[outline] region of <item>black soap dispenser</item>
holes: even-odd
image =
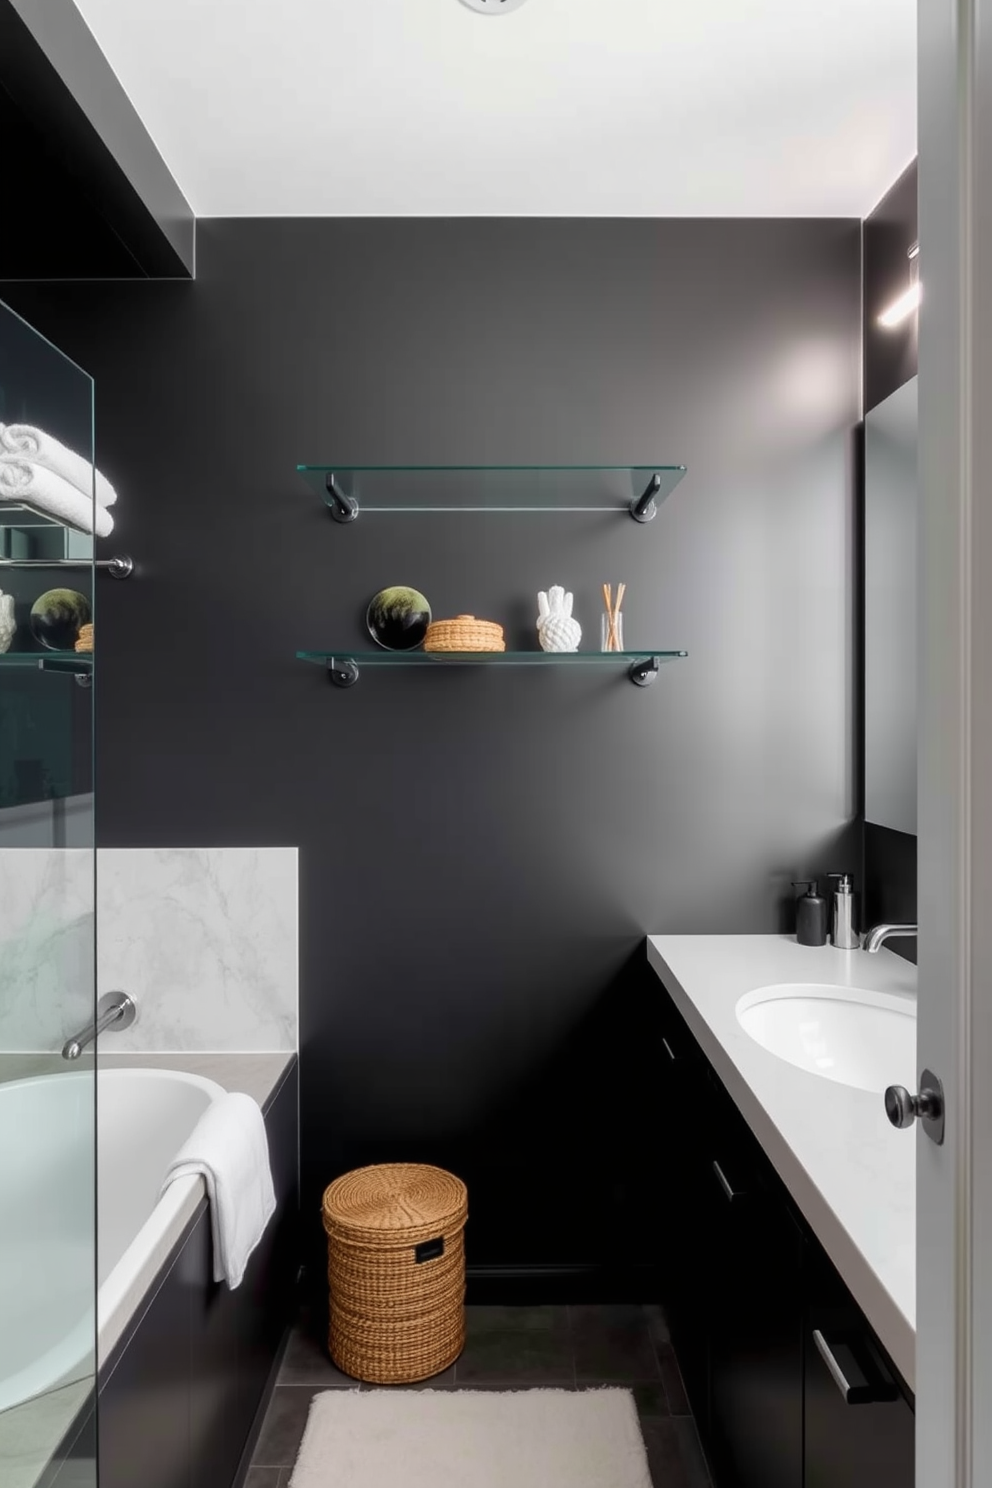
[[[796,939],[799,944],[809,946],[825,946],[827,939],[828,917],[826,900],[818,894],[818,886],[816,881],[798,881],[793,883],[793,887],[797,889],[805,888],[807,892],[798,898],[796,904]]]

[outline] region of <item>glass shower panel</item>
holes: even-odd
[[[94,578],[93,384],[89,376],[0,302],[0,1347],[0,1483],[5,1488],[96,1488],[95,1440],[96,1308],[96,1072],[91,1049],[71,1063],[60,1054],[66,1039],[93,1024],[95,1013],[95,855],[93,772],[93,656],[81,626],[92,621]]]

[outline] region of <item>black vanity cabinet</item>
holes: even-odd
[[[877,1488],[883,1481],[914,1488],[915,1420],[897,1377],[855,1303],[671,1000],[662,992],[664,1037],[660,1078],[666,1134],[665,1190],[672,1220],[661,1262],[667,1282],[664,1299],[676,1352],[717,1488]]]
[[[915,1419],[892,1371],[875,1342],[864,1319],[825,1257],[817,1250],[809,1255],[805,1328],[805,1488],[876,1488],[880,1483],[914,1484]]]
[[[672,1216],[664,1265],[673,1282],[666,1303],[673,1339],[691,1405],[721,1488],[799,1488],[802,1472],[802,1234],[766,1176],[766,1160],[671,1001],[666,996],[662,1010],[661,1098],[676,1139],[666,1149],[666,1185]]]
[[[712,1176],[708,1170],[710,1101],[708,1067],[698,1046],[667,996],[661,1006],[662,1039],[659,1078],[659,1110],[666,1129],[665,1195],[671,1221],[664,1228],[660,1260],[663,1273],[679,1280],[665,1303],[683,1377],[700,1431],[705,1433],[708,1424],[709,1326],[711,1291],[714,1266],[719,1264],[719,1241],[714,1232],[712,1210]]]
[[[710,1248],[713,1265],[709,1312],[709,1403],[708,1446],[717,1482],[744,1488],[797,1488],[803,1477],[803,1236],[792,1215],[767,1180],[766,1159],[741,1126],[736,1111],[725,1112],[726,1095],[721,1091],[713,1100],[713,1114],[720,1118],[711,1126],[708,1205],[715,1244]]]

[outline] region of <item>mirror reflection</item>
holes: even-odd
[[[917,437],[918,379],[914,377],[865,416],[865,820],[909,834],[917,832],[917,562],[918,484]]]

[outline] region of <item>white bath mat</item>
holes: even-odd
[[[651,1488],[651,1480],[633,1398],[628,1390],[608,1389],[580,1392],[539,1389],[515,1392],[477,1391],[328,1391],[314,1397],[290,1488]]]

